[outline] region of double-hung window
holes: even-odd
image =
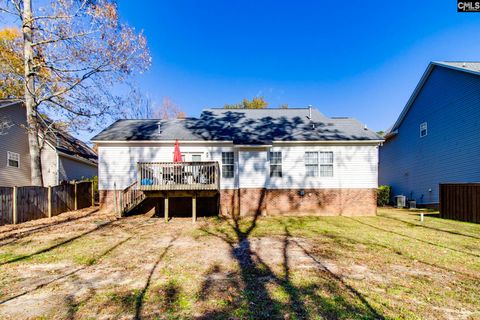
[[[8,151],[7,154],[7,166],[10,167],[19,168],[20,166],[20,154],[13,152]]]
[[[320,172],[320,176],[323,177],[332,177],[333,175],[333,165],[334,159],[333,152],[319,152]]]
[[[427,136],[428,132],[427,122],[424,122],[420,124],[420,137],[424,137]]]
[[[222,177],[225,178],[233,178],[234,176],[234,152],[222,152]]]
[[[306,176],[309,177],[316,177],[319,175],[318,164],[318,152],[305,152],[305,164]]]
[[[270,177],[282,177],[282,153],[280,152],[270,152]]]
[[[305,152],[305,168],[307,177],[332,177],[333,173],[334,157],[333,152]]]

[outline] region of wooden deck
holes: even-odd
[[[219,190],[219,183],[220,179],[218,162],[142,162],[138,164],[138,189],[144,191],[214,191]]]

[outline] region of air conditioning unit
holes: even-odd
[[[395,207],[398,208],[402,208],[406,207],[406,196],[402,195],[398,195],[394,197],[395,199]]]

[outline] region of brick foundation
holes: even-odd
[[[229,216],[233,214],[243,216],[259,214],[264,215],[306,215],[329,216],[369,216],[376,215],[377,201],[376,189],[305,189],[303,196],[298,189],[242,189],[238,190],[222,190],[220,193],[220,215]]]
[[[302,195],[299,189],[238,189],[234,190],[220,190],[220,210],[219,214],[223,216],[249,216],[257,214],[264,215],[305,215],[328,216],[371,216],[376,215],[377,203],[377,196],[376,189],[305,189]],[[100,190],[100,203],[103,208],[113,208],[114,200],[114,190]],[[120,193],[120,191],[117,191],[117,200]],[[215,206],[213,202],[208,207]]]
[[[117,203],[121,192],[120,190],[115,191],[113,190],[99,190],[99,200],[100,206],[101,208],[110,209],[114,209],[114,200],[115,198],[114,193],[116,192]]]

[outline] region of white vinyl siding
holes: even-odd
[[[147,143],[141,144],[99,144],[98,155],[99,153],[99,166],[98,170],[100,190],[113,190],[115,185],[117,189],[123,189],[134,182],[137,177],[137,162],[168,162],[173,160],[173,156],[174,144]],[[180,149],[182,153],[189,154],[201,155],[203,161],[214,161],[218,162],[221,168],[222,160],[222,152],[234,152],[234,172],[237,172],[237,156],[232,146],[222,145],[185,144],[180,141]],[[230,178],[226,179],[221,178],[220,185],[222,189],[234,189],[237,184],[237,178],[235,174],[234,179]]]
[[[285,189],[348,188],[376,188],[378,185],[378,146],[374,145],[353,145],[323,145],[319,143],[306,145],[284,144],[274,146],[271,150],[278,151],[282,151],[282,168],[283,174],[282,178],[269,179],[268,188],[275,189]],[[305,165],[305,157],[306,152],[331,152],[333,157],[333,164],[323,164],[325,175],[332,170],[333,176],[327,177],[320,177],[321,158],[318,158],[318,176],[307,176],[307,169]],[[331,157],[325,155],[325,158]],[[313,159],[311,163],[315,163]]]
[[[377,180],[378,147],[374,145],[356,145],[310,144],[306,145],[294,144],[274,144],[272,148],[236,148],[231,144],[179,144],[182,153],[202,154],[202,161],[217,161],[222,171],[222,154],[226,152],[233,154],[233,166],[229,160],[229,165],[233,170],[234,178],[220,178],[220,189],[253,188],[290,189],[313,188],[377,188]],[[123,189],[135,181],[138,162],[172,161],[173,145],[165,145],[157,143],[133,144],[99,144],[99,182],[100,190],[113,190],[115,182],[117,189]],[[318,156],[318,177],[306,177],[305,158],[305,152],[326,153],[332,152],[328,155]],[[281,152],[282,177],[270,177],[269,151],[274,152]],[[332,172],[334,176],[326,177],[319,177],[322,169],[326,174]],[[327,160],[333,156],[333,164]],[[324,159],[326,163],[322,163],[320,157]]]
[[[7,154],[7,166],[9,167],[16,168],[20,168],[20,154],[14,152],[8,151]]]
[[[264,188],[267,186],[269,178],[269,172],[268,157],[269,149],[260,147],[258,148],[241,148],[238,152],[238,158],[239,184],[240,188]]]

